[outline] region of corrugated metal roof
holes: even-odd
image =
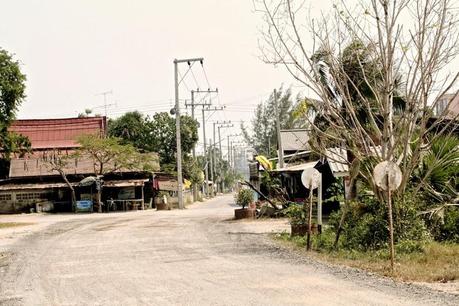
[[[342,148],[330,148],[326,150],[326,155],[328,163],[333,174],[336,177],[346,176],[349,175],[349,169],[348,162],[347,153],[346,149]]]
[[[282,145],[284,151],[300,151],[309,150],[308,140],[309,140],[308,130],[302,129],[298,129],[294,130],[280,130]]]
[[[58,176],[59,173],[50,169],[50,165],[45,161],[41,158],[33,158],[27,159],[21,158],[11,159],[10,170],[10,178],[27,177],[50,176]],[[90,174],[94,172],[94,168],[92,160],[88,158],[81,157],[69,163],[68,167],[65,168],[64,171],[67,175],[82,174]]]
[[[76,141],[76,138],[81,135],[91,134],[104,135],[106,131],[106,117],[86,117],[84,118],[43,119],[33,119],[15,120],[9,128],[9,130],[23,135],[28,137],[32,145],[32,149],[47,149],[70,148],[75,148],[80,146]]]
[[[48,162],[41,157],[33,157],[29,158],[16,158],[11,160],[10,167],[10,178],[32,177],[51,176],[59,176],[58,172],[52,170]],[[88,156],[80,156],[80,157],[71,159],[63,170],[68,175],[94,174],[94,164],[92,158]],[[135,172],[142,172],[142,169],[127,169],[123,168],[116,171],[117,173],[126,172],[124,173]],[[105,163],[105,169],[112,169],[114,168],[112,163]],[[145,155],[152,155],[157,153],[145,153]],[[157,168],[159,169],[159,164],[157,164]]]
[[[292,165],[287,165],[287,167],[276,169],[272,171],[281,172],[289,172],[302,171],[309,168],[313,168],[319,161],[312,161],[314,162],[309,162],[300,164]]]

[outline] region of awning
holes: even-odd
[[[142,186],[147,182],[150,180],[146,179],[133,179],[131,180],[126,180],[108,181],[104,181],[103,188],[108,188],[123,187]]]
[[[68,188],[68,185],[65,183],[38,183],[36,184],[14,184],[0,185],[0,191],[19,190],[29,190],[40,189],[61,188]],[[72,186],[76,186],[79,184],[77,183],[71,183]]]
[[[309,162],[300,164],[292,165],[287,165],[287,167],[276,169],[272,171],[279,172],[297,172],[302,171],[309,168],[313,168],[319,161],[312,161],[314,162]]]

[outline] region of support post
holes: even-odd
[[[307,241],[307,251],[310,251],[311,249],[311,241],[312,223],[312,214],[313,196],[313,190],[312,185],[310,185],[309,190],[309,201],[308,218],[308,222]]]
[[[203,58],[192,58],[188,59],[174,59],[174,76],[175,98],[176,125],[176,136],[177,150],[176,154],[177,166],[177,185],[178,205],[179,209],[184,209],[183,196],[183,187],[182,164],[181,142],[180,121],[180,115],[179,92],[178,67],[178,63],[188,63],[189,66],[191,62],[199,61],[199,62],[203,63]]]
[[[182,168],[182,164],[181,141],[180,118],[179,90],[178,87],[179,86],[178,81],[178,61],[174,59],[174,65],[175,87],[175,101],[176,123],[176,136],[177,150],[176,154],[177,166],[177,185],[178,205],[179,209],[184,209],[183,200],[183,187]]]
[[[278,152],[278,156],[279,166],[280,168],[284,168],[284,162],[283,149],[281,135],[280,116],[279,101],[278,103],[277,92],[275,88],[273,93],[274,97],[274,101],[276,114],[276,128],[277,132]]]
[[[223,162],[222,154],[221,135],[221,126],[218,127],[219,146],[220,162]],[[224,182],[222,174],[223,169],[220,168],[219,170],[220,172],[221,184],[221,192],[223,195],[224,191]]]
[[[204,191],[207,198],[209,196],[208,187],[209,176],[208,169],[207,147],[206,139],[206,135],[205,130],[206,130],[205,125],[205,110],[203,106],[202,111],[203,130],[204,150],[204,156],[205,174],[205,178]]]
[[[216,150],[216,124],[214,121],[213,126],[213,145],[211,153],[212,153],[212,157],[211,157],[213,160],[212,167],[214,186],[215,184],[213,191],[214,197],[218,192],[218,185],[217,181],[218,181],[217,177],[220,176],[217,174],[216,167],[217,169],[215,152]]]
[[[213,197],[214,196],[215,182],[214,168],[213,153],[213,145],[211,137],[209,140],[209,151],[210,169],[210,178],[213,184],[211,190],[211,197]]]
[[[191,94],[191,116],[194,121],[195,117],[195,112],[194,107],[195,109],[194,93],[195,93],[192,89]],[[196,202],[197,200],[197,186],[194,182],[192,187],[193,197],[193,202]],[[196,162],[196,149],[194,145],[192,149],[193,162]]]
[[[322,174],[320,174],[320,182],[318,188],[318,197],[317,214],[318,232],[320,235],[322,232]]]
[[[388,206],[389,223],[390,241],[390,247],[391,267],[391,272],[394,273],[394,259],[395,255],[394,240],[393,220],[392,211],[392,207],[390,183],[390,176],[388,172],[387,174],[387,186]]]

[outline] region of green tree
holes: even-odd
[[[93,162],[94,175],[98,177],[111,173],[129,170],[151,172],[159,170],[158,157],[155,153],[149,153],[141,154],[136,148],[130,144],[121,144],[119,138],[110,137],[106,138],[102,138],[95,135],[83,135],[78,138],[78,141],[81,146],[75,154],[74,156],[88,156]],[[98,192],[99,212],[102,212],[101,201],[101,191],[99,188]]]
[[[109,125],[108,132],[111,137],[118,137],[122,144],[130,144],[140,151],[145,152],[154,152],[158,153],[162,170],[171,173],[176,172],[176,119],[166,112],[157,113],[151,117],[145,116],[137,111],[127,113],[117,119],[109,121]],[[198,141],[198,131],[199,123],[186,115],[181,115],[181,132],[183,159],[183,165],[184,177],[197,184],[199,180],[193,179],[200,177],[200,169],[198,163],[187,156]]]
[[[120,138],[122,144],[131,144],[138,149],[142,151],[151,151],[151,145],[149,142],[151,136],[149,132],[150,124],[149,119],[139,112],[137,110],[133,112],[129,112],[118,118],[117,119],[109,120],[108,125],[108,135],[111,137],[116,137]]]
[[[276,156],[277,144],[276,121],[276,108],[274,96],[273,92],[267,100],[258,104],[251,125],[250,129],[241,124],[242,133],[246,141],[256,150],[258,154],[264,155],[270,157]],[[284,90],[282,85],[277,92],[277,97],[281,129],[290,129],[296,127],[294,111],[296,103],[292,99],[291,89]]]
[[[0,149],[0,177],[6,177],[9,169],[9,162],[12,153],[17,153],[22,154],[30,148],[30,143],[26,137],[9,132],[8,128],[15,118],[18,108],[26,97],[25,92],[25,86],[26,76],[20,71],[20,63],[13,59],[12,55],[0,47]]]

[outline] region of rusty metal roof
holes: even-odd
[[[13,122],[9,129],[11,131],[27,136],[31,142],[33,151],[34,150],[69,148],[77,148],[79,145],[76,140],[78,136],[82,135],[91,134],[104,135],[106,131],[106,117],[87,117],[83,118],[44,119],[33,119],[17,120]]]

